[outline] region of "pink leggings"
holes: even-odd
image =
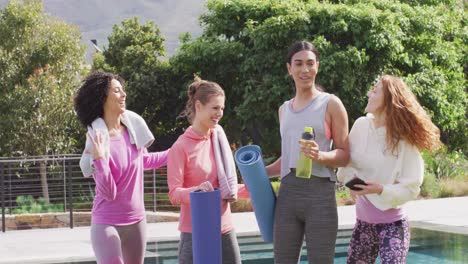
[[[123,226],[119,226],[103,224],[92,224],[91,229],[91,239],[93,248],[98,264],[143,264],[146,247],[146,219],[134,224]]]

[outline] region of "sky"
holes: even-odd
[[[152,19],[159,27],[162,33],[166,38],[165,44],[166,50],[166,58],[177,52],[179,33],[188,32],[194,37],[201,36],[202,30],[197,18],[205,9],[205,0],[43,0],[45,13],[63,20],[67,23],[76,25],[82,31],[82,41],[86,46],[86,58],[89,63],[95,50],[90,39],[96,39],[100,48],[105,48],[108,42],[107,37],[111,34],[114,24],[120,24],[122,20],[137,16],[141,23]],[[0,7],[3,8],[10,0],[0,0]]]

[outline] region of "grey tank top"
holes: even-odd
[[[322,93],[315,98],[305,107],[299,111],[295,111],[292,107],[291,100],[284,102],[282,108],[280,124],[281,144],[281,178],[287,175],[291,170],[291,168],[295,168],[299,155],[300,148],[298,143],[304,130],[305,125],[313,128],[315,133],[315,140],[319,146],[319,150],[326,152],[331,150],[331,139],[326,138],[325,123],[326,109],[332,94]],[[313,162],[312,175],[318,177],[329,178],[333,181],[336,181],[336,175],[332,169],[316,162]]]

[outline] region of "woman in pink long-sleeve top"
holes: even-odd
[[[125,109],[126,94],[122,86],[123,80],[119,77],[110,73],[95,72],[86,77],[75,98],[75,109],[81,123],[88,127],[87,147],[79,163],[85,176],[92,175],[96,183],[96,195],[93,203],[91,233],[91,240],[98,264],[143,263],[146,244],[146,223],[144,201],[143,174],[145,169],[151,169],[161,167],[167,163],[167,151],[149,153],[145,150],[154,140],[142,118],[132,112]]]
[[[186,108],[182,115],[187,116],[191,125],[178,139],[170,149],[167,168],[168,173],[169,197],[172,203],[181,205],[179,225],[180,234],[179,253],[179,264],[193,264],[192,245],[192,229],[190,200],[189,193],[196,190],[209,191],[220,187],[211,135],[223,115],[225,99],[224,91],[218,84],[198,79],[189,86],[187,103]],[[228,199],[223,199],[221,209],[222,256],[223,264],[241,264],[240,252],[232,222],[230,205]],[[248,193],[244,185],[239,185],[238,198],[248,198]]]

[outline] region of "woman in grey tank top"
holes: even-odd
[[[274,237],[274,250],[275,264],[293,264],[298,262],[305,235],[308,263],[321,264],[333,263],[338,224],[335,193],[335,183],[336,177],[332,168],[347,165],[349,158],[348,135],[348,120],[346,111],[341,101],[335,96],[324,92],[317,88],[315,81],[319,66],[319,52],[311,43],[304,41],[293,43],[289,50],[287,60],[287,67],[289,75],[293,78],[296,92],[294,98],[284,103],[279,109],[280,129],[282,141],[282,152],[280,158],[266,167],[268,176],[281,175],[281,184],[275,210]],[[313,169],[310,179],[296,177],[295,168],[300,150],[307,157],[313,160]],[[298,143],[305,126],[312,126],[316,135],[315,140],[305,143]],[[335,147],[334,151],[330,149],[331,140]]]

